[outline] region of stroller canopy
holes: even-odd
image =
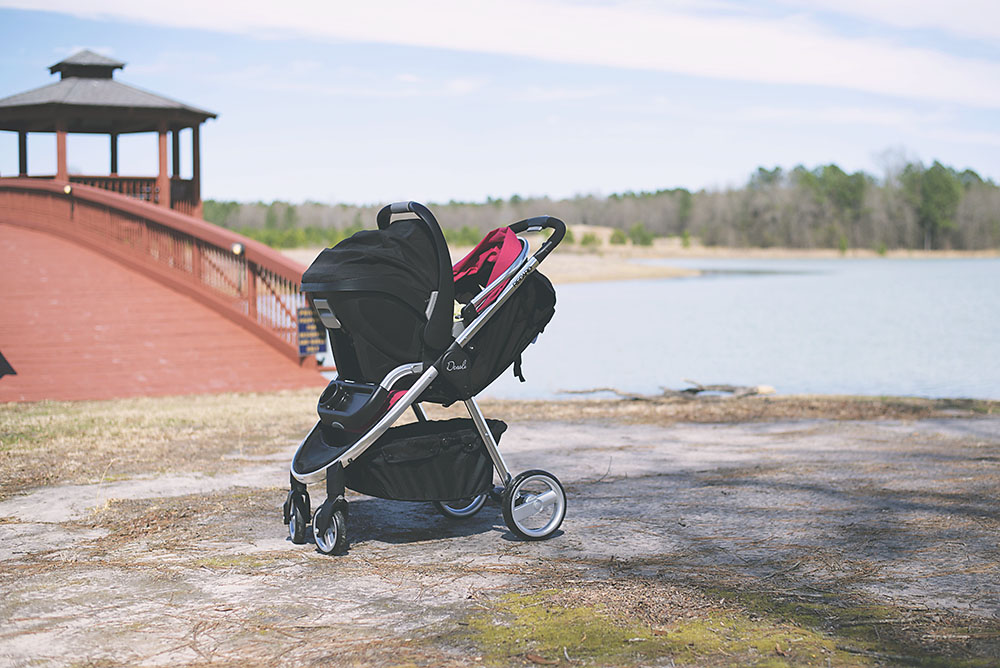
[[[342,241],[334,247],[323,250],[302,276],[301,290],[310,293],[378,292],[396,296],[420,314],[425,312],[430,294],[439,289],[438,262],[433,240],[420,220],[412,219],[399,221],[384,230],[361,231]],[[383,323],[390,328],[394,323]]]

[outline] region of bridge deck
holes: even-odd
[[[0,377],[0,401],[99,399],[128,396],[276,390],[325,385],[325,381],[316,371],[299,368],[271,346],[213,310],[99,254],[62,239],[41,232],[0,224],[0,351],[18,374]]]

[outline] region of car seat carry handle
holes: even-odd
[[[509,227],[515,234],[519,234],[532,228],[547,229],[552,229],[553,233],[541,246],[533,256],[539,263],[563,240],[566,230],[566,226],[564,222],[557,218],[550,216],[538,216],[513,223]]]
[[[438,263],[438,286],[436,298],[432,296],[433,303],[430,308],[427,324],[424,331],[424,341],[431,348],[437,351],[441,351],[448,347],[453,340],[451,336],[452,331],[454,292],[454,281],[449,250],[441,229],[436,219],[429,209],[416,201],[390,203],[379,211],[376,218],[378,228],[385,231],[392,223],[393,214],[413,213],[425,226],[432,240],[436,251]]]

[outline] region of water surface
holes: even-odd
[[[560,390],[610,386],[625,391],[652,393],[662,386],[680,390],[688,378],[706,384],[772,385],[781,393],[805,393],[1000,398],[1000,259],[953,259],[707,260],[666,260],[662,263],[705,270],[706,275],[691,278],[558,285],[556,315],[546,330],[524,354],[524,371],[528,382],[522,385],[507,372],[483,393],[487,396],[518,398],[557,397]]]

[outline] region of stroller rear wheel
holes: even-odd
[[[450,501],[434,501],[433,504],[437,511],[446,517],[454,519],[465,519],[473,516],[481,510],[485,503],[489,495],[487,494],[482,494],[474,497]]]
[[[505,522],[510,530],[517,535],[527,540],[541,540],[549,537],[559,528],[565,516],[566,508],[566,498],[564,489],[556,477],[544,470],[529,470],[518,475],[509,482],[504,491],[502,501],[502,509]]]
[[[313,517],[313,531],[316,547],[322,554],[338,554],[343,552],[347,544],[346,527],[346,521],[343,513],[340,509],[330,512],[328,521],[324,516],[324,507],[320,506]]]

